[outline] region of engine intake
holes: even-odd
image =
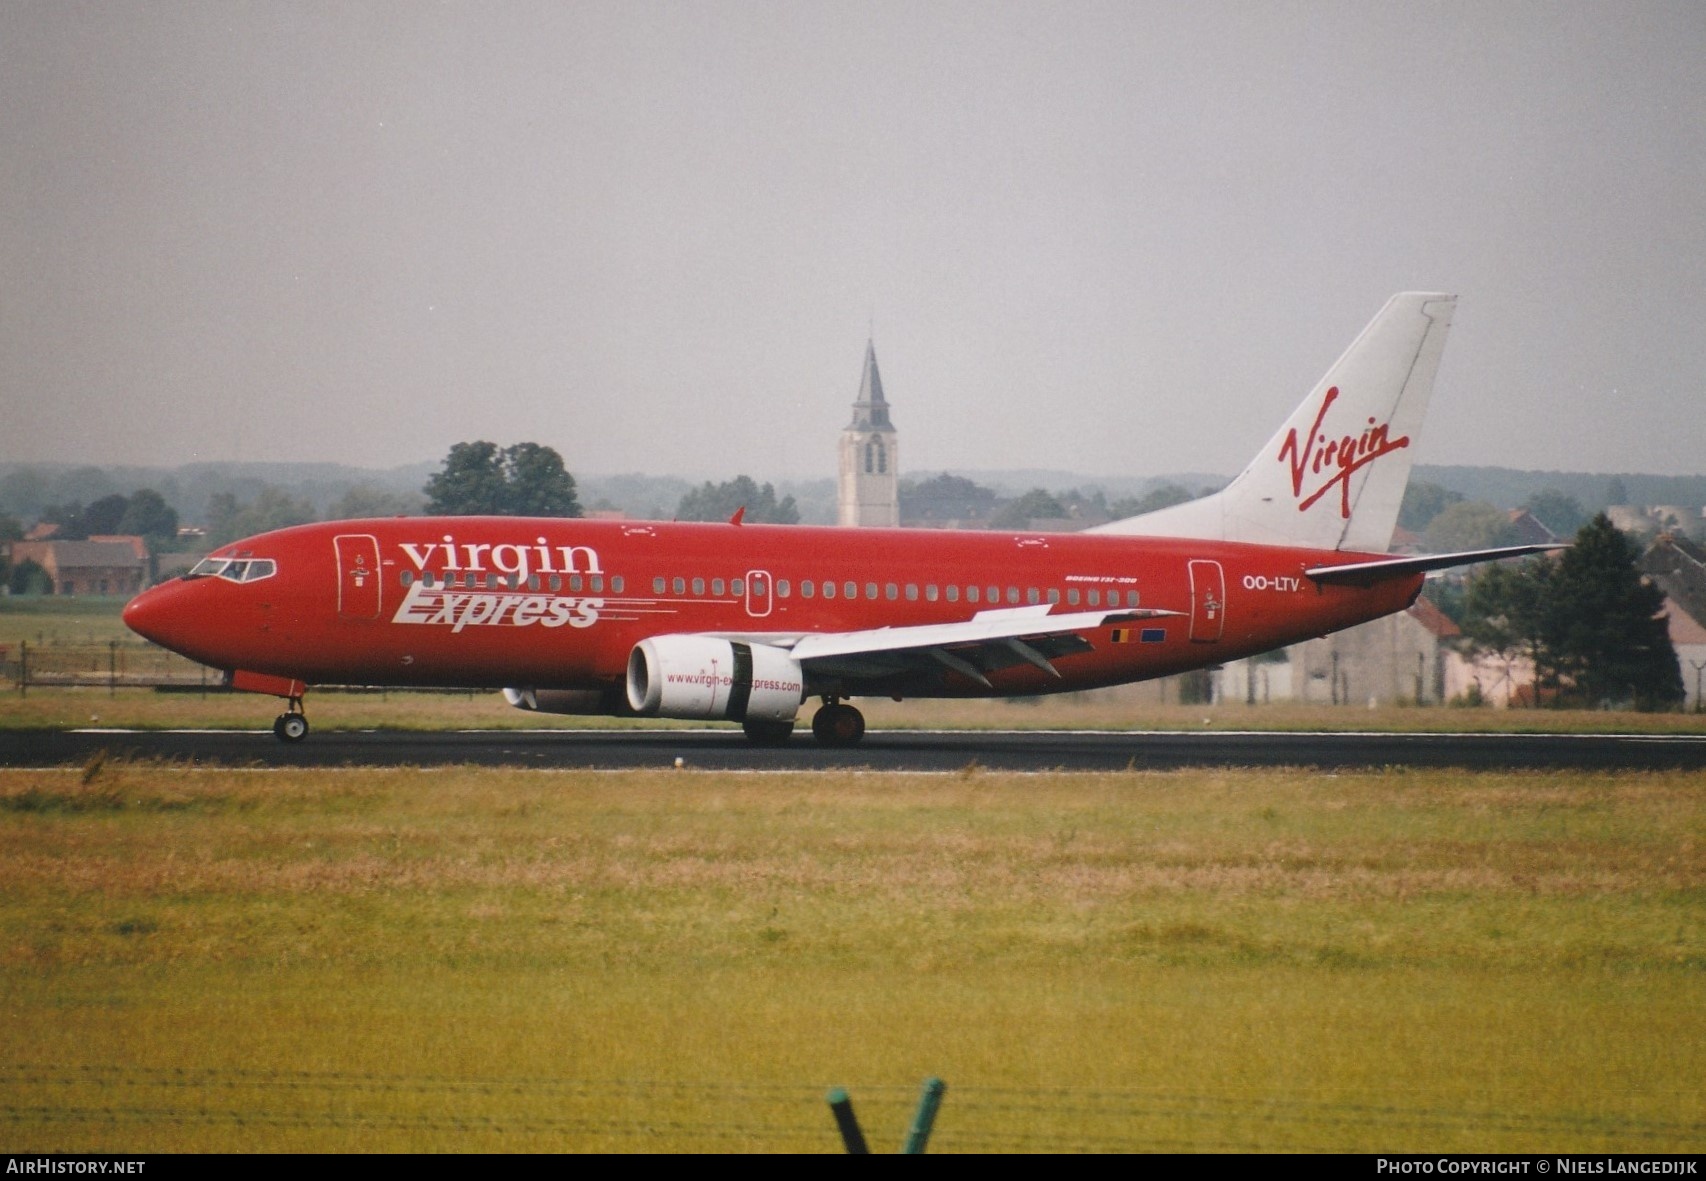
[[[640,715],[689,719],[746,721],[751,720],[793,721],[804,698],[804,676],[799,662],[781,648],[691,635],[664,635],[642,640],[630,653],[627,675],[627,696],[630,707]]]

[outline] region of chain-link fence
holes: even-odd
[[[215,688],[221,686],[221,673],[145,641],[49,642],[18,642],[0,645],[0,682],[22,692],[32,688],[59,687],[140,687]]]

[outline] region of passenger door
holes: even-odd
[[[1191,560],[1189,564],[1191,595],[1190,639],[1195,642],[1217,642],[1223,634],[1225,610],[1224,579],[1221,563],[1213,560]]]
[[[338,577],[338,609],[340,620],[374,620],[380,616],[382,591],[379,552],[376,538],[370,535],[337,535],[334,539]]]

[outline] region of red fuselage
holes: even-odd
[[[947,668],[901,670],[811,691],[929,696],[1003,695],[1080,689],[1140,680],[1229,661],[1403,610],[1421,588],[1421,574],[1390,578],[1371,586],[1317,585],[1304,570],[1378,557],[1333,551],[1143,537],[464,517],[345,521],[296,527],[241,541],[212,555],[231,562],[220,572],[177,579],[148,590],[126,607],[125,622],[151,640],[215,668],[321,684],[609,689],[620,684],[635,644],[658,635],[711,633],[750,641],[966,621],[983,611],[1045,602],[1054,614],[1140,606],[1179,614],[1084,630],[1085,647],[1056,659],[1057,676],[1025,662],[993,672],[985,684]]]

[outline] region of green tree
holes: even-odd
[[[1575,498],[1555,489],[1546,489],[1529,496],[1523,507],[1558,537],[1565,537],[1578,531],[1588,520],[1586,510]]]
[[[347,489],[329,508],[326,520],[336,520],[417,515],[422,509],[419,494],[392,492],[366,484],[357,484]]]
[[[1545,557],[1520,564],[1507,561],[1487,565],[1471,578],[1465,591],[1459,623],[1465,635],[1478,649],[1494,652],[1507,661],[1517,655],[1527,655],[1535,664],[1537,680],[1548,680],[1542,671],[1547,657],[1544,607],[1547,583],[1552,574],[1553,562]]]
[[[1444,508],[1428,525],[1425,534],[1425,543],[1430,550],[1441,553],[1461,552],[1515,544],[1517,536],[1507,514],[1491,505],[1478,501],[1461,501]]]
[[[119,534],[142,536],[147,540],[151,551],[164,549],[175,543],[179,521],[178,514],[158,491],[148,488],[137,489],[129,499],[124,513],[116,529]]]
[[[1678,659],[1669,638],[1662,591],[1642,576],[1638,569],[1639,549],[1601,513],[1579,531],[1572,546],[1560,557],[1543,593],[1543,633],[1552,666],[1582,703],[1592,706],[1629,699],[1640,709],[1668,708],[1683,699],[1683,689]]]
[[[13,595],[39,595],[52,593],[52,583],[45,569],[33,560],[25,558],[10,570],[7,582],[8,588]]]
[[[1640,551],[1601,513],[1579,531],[1573,545],[1557,559],[1537,559],[1519,566],[1499,564],[1488,567],[1469,584],[1463,630],[1480,647],[1503,653],[1526,651],[1534,657],[1538,676],[1557,690],[1557,701],[1592,706],[1627,701],[1642,709],[1666,708],[1681,700],[1683,692],[1679,663],[1669,639],[1662,592],[1641,576],[1636,564]]]
[[[1437,516],[1447,508],[1464,500],[1463,495],[1434,483],[1423,481],[1412,481],[1407,488],[1400,507],[1397,525],[1414,533],[1422,533]]]
[[[213,549],[245,537],[314,521],[315,515],[312,505],[292,497],[282,489],[272,486],[263,486],[251,504],[238,503],[234,494],[228,492],[214,493],[208,500],[207,544]]]
[[[573,478],[566,470],[560,454],[554,449],[525,441],[503,451],[503,470],[509,493],[509,515],[544,517],[578,517],[582,515]]]
[[[501,450],[492,442],[481,440],[454,444],[446,458],[443,471],[430,476],[424,488],[430,515],[478,515],[576,517],[583,515],[572,476],[565,469],[560,455],[552,448],[524,442]]]
[[[89,533],[84,524],[84,505],[80,502],[58,502],[44,506],[38,518],[39,523],[59,525],[54,537],[58,540],[85,540]]]
[[[1031,520],[1061,518],[1067,516],[1067,511],[1057,498],[1041,488],[1033,488],[1017,498],[1004,504],[990,516],[990,527],[1001,529],[1029,529]]]
[[[994,491],[967,478],[941,473],[927,480],[915,481],[903,478],[898,485],[902,519],[909,521],[941,521],[986,519],[992,511],[997,498]]]
[[[81,525],[84,535],[114,535],[118,533],[129,506],[128,497],[115,493],[100,498],[91,503],[83,510]]]
[[[1126,497],[1115,500],[1109,509],[1112,516],[1119,519],[1142,515],[1195,499],[1190,492],[1181,486],[1170,482],[1164,482],[1152,488],[1141,497],[1137,498]]]
[[[23,539],[24,534],[22,523],[16,517],[0,512],[0,586],[8,585],[11,569],[9,543]]]
[[[37,469],[25,467],[12,470],[0,478],[0,509],[26,520],[39,520],[41,512],[47,505],[51,497],[50,482],[47,476]]]
[[[772,484],[759,485],[748,476],[741,475],[730,481],[714,485],[709,481],[682,496],[675,515],[679,521],[728,521],[738,509],[745,507],[743,521],[755,523],[796,524],[800,518],[793,496],[787,496],[778,501]]]

